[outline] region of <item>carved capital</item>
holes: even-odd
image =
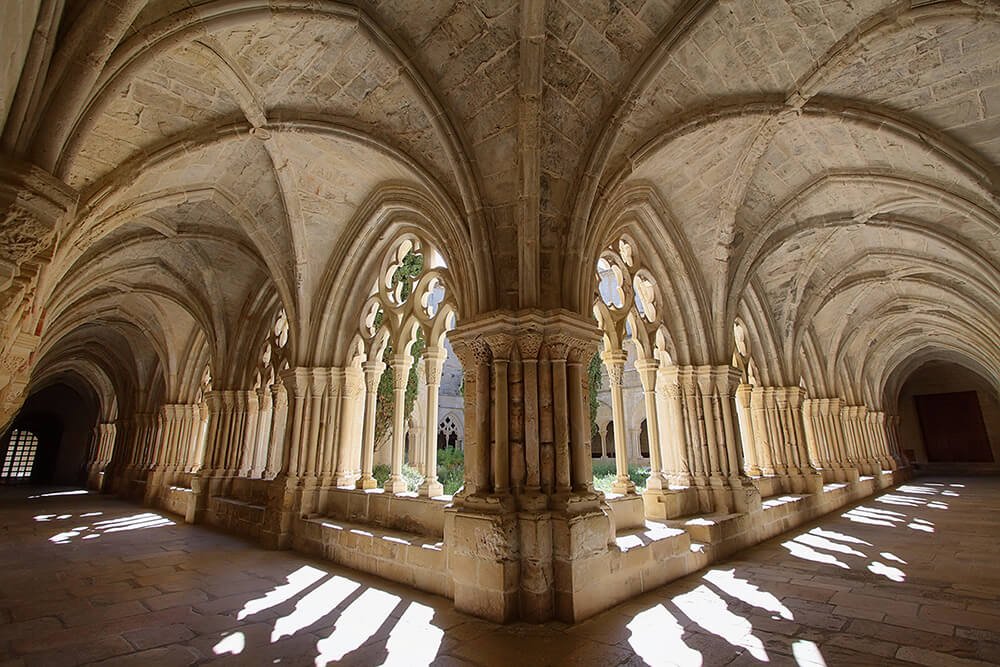
[[[360,372],[355,369],[349,368],[344,373],[342,395],[348,398],[353,399],[368,391],[372,393],[376,393],[381,374],[381,369],[378,374],[365,372]],[[332,386],[336,388],[334,394],[340,394],[339,383],[335,381]],[[381,367],[384,371],[384,364],[378,362]]]
[[[311,396],[314,398],[322,397],[326,389],[329,382],[329,376],[325,369],[320,369],[314,368],[311,372],[310,384]]]
[[[537,360],[543,341],[543,337],[535,333],[531,333],[518,338],[517,342],[519,351],[523,360]]]
[[[483,339],[492,354],[494,361],[509,361],[514,342],[514,338],[510,335],[505,333],[494,333],[483,337]]]

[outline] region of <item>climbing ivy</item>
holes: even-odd
[[[598,400],[598,394],[601,388],[602,382],[602,362],[599,352],[594,354],[588,366],[589,401],[591,429],[592,435],[597,435],[599,431],[596,419],[599,405]]]
[[[377,394],[375,425],[375,443],[381,443],[392,430],[395,381],[390,365],[394,352],[391,342],[384,351],[382,360],[387,366],[380,379]],[[409,297],[416,280],[422,272],[424,260],[423,255],[411,251],[405,257],[393,275],[389,285],[389,291],[394,290],[396,285],[402,283],[400,296],[404,301]],[[406,388],[404,408],[404,422],[410,418],[418,391],[417,364],[426,346],[422,333],[418,331],[417,338],[411,348],[411,353],[414,358],[414,362],[410,369]],[[384,313],[380,310],[375,317],[374,324],[375,329],[382,325]]]

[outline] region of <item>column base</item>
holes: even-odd
[[[418,489],[418,495],[432,498],[444,495],[444,486],[438,481],[429,482],[425,480]]]
[[[617,480],[612,484],[611,490],[613,493],[625,495],[626,494],[636,494],[636,489],[635,484],[630,480],[625,481]]]
[[[378,487],[377,480],[370,476],[363,476],[357,480],[354,488],[364,490],[374,489]]]
[[[646,518],[664,520],[677,518],[698,513],[698,503],[697,494],[690,489],[648,489],[642,496]]]
[[[507,513],[489,514],[460,510],[456,508],[454,518],[448,556],[454,585],[455,609],[498,623],[507,623],[517,618],[519,611],[518,578],[521,563],[517,557],[518,523],[516,515]]]
[[[278,476],[269,487],[267,504],[265,508],[263,524],[261,531],[261,543],[265,548],[276,549],[287,549],[291,546],[293,534],[293,525],[301,499],[301,488],[298,477]]]
[[[403,493],[407,491],[406,481],[401,478],[397,479],[390,478],[385,484],[383,488],[387,492],[395,494]]]

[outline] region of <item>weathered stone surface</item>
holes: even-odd
[[[4,466],[57,416],[65,434],[58,456],[43,441],[35,480],[80,483],[281,549],[294,548],[455,600],[457,608],[500,621],[574,622],[913,477],[912,463],[951,457],[1000,460],[1000,309],[1000,13],[992,2],[613,0],[203,0],[12,3],[0,31],[0,427],[17,426],[18,437],[0,439]],[[0,615],[12,627],[116,625],[79,655],[107,659],[131,647],[152,652],[134,659],[185,663],[193,654],[154,644],[138,625],[147,610],[177,632],[204,605],[206,627],[228,632],[234,593],[261,583],[215,562],[193,564],[183,547],[94,574],[92,606],[55,597]],[[796,624],[868,637],[879,623],[955,640],[942,648],[895,640],[831,646],[832,655],[934,662],[938,648],[970,661],[991,653],[958,632],[992,631],[993,611],[942,598],[939,605],[823,586],[799,572],[775,583],[803,587]],[[915,396],[976,391],[965,426],[980,411],[984,431],[967,454],[924,433]],[[893,512],[918,506],[944,511],[960,496],[933,489],[844,514],[868,525],[934,534],[934,521]],[[56,544],[169,525],[152,510],[52,537]],[[792,553],[838,568],[863,550],[813,537],[793,542]],[[788,658],[790,625],[772,618],[755,644],[741,634],[731,644]],[[242,637],[275,661],[314,639],[267,647],[261,626]],[[991,565],[977,545],[961,544],[953,558],[972,570]],[[888,557],[865,567],[891,581],[903,564]],[[389,645],[426,620],[415,606]],[[385,659],[381,647],[356,646],[370,662]],[[334,592],[348,609],[359,603],[345,587]],[[461,445],[462,468],[439,447]],[[214,658],[200,636],[195,659]],[[629,659],[616,646],[600,660]],[[75,640],[67,627],[53,646]],[[656,621],[672,629],[669,608]],[[940,577],[952,561],[929,566]]]

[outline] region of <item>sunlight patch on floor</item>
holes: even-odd
[[[277,620],[271,635],[272,644],[285,636],[292,636],[300,630],[309,626],[330,613],[351,594],[360,588],[360,583],[340,576],[334,576],[299,600],[290,614]]]
[[[787,620],[794,620],[793,613],[772,594],[762,590],[748,581],[735,576],[735,568],[726,570],[711,570],[704,575],[703,579],[710,582],[729,595],[758,608],[774,613]]]
[[[308,566],[304,566],[287,576],[287,584],[280,585],[268,592],[263,597],[248,601],[236,616],[239,621],[247,617],[278,605],[289,600],[299,593],[320,580],[328,574],[321,570]]]
[[[434,609],[415,601],[411,602],[391,631],[386,646],[388,654],[383,666],[396,665],[403,667],[412,667],[428,665],[436,658],[445,632],[430,623],[434,613]]]
[[[367,589],[341,613],[336,622],[334,630],[326,639],[321,639],[317,644],[318,655],[314,664],[319,667],[341,660],[349,653],[359,648],[372,638],[402,600],[399,596],[373,589]]]
[[[700,585],[693,590],[674,597],[672,602],[689,618],[708,632],[722,638],[733,646],[745,648],[758,660],[769,661],[762,641],[753,634],[753,626],[748,620],[731,612],[723,599],[706,586]]]
[[[217,655],[228,653],[235,655],[242,653],[245,647],[245,636],[243,632],[236,631],[226,636],[213,647],[213,652]]]
[[[807,640],[796,640],[792,645],[793,655],[797,663],[800,667],[826,667],[826,663],[822,656],[819,648],[814,642]]]
[[[701,653],[688,646],[683,639],[684,629],[673,615],[662,604],[658,604],[637,614],[625,627],[631,632],[628,642],[633,651],[651,667],[664,667],[677,665],[700,667],[703,662]]]
[[[77,537],[88,540],[97,538],[104,534],[176,525],[174,522],[158,514],[148,512],[140,514],[95,522],[89,525],[76,526],[69,530],[58,533],[50,537],[48,541],[58,544],[67,544]],[[52,515],[38,515],[33,518],[37,521],[50,521],[54,518],[61,520],[72,518],[73,515],[60,515],[56,517]],[[97,512],[80,516],[95,516],[103,513]]]

